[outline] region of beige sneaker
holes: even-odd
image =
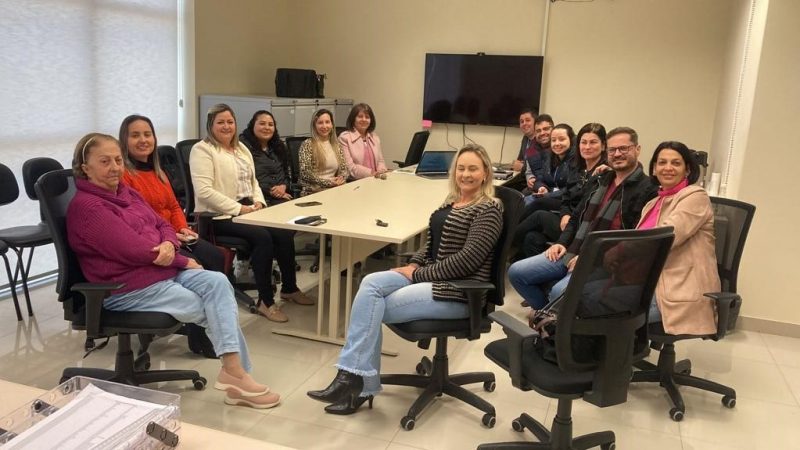
[[[269,320],[274,322],[283,323],[288,322],[289,319],[287,315],[281,311],[277,304],[272,304],[274,305],[267,307],[263,302],[258,305],[258,312]]]
[[[299,290],[293,293],[281,293],[280,296],[281,299],[295,303],[299,305],[309,306],[315,304],[315,301],[304,293]]]
[[[227,389],[224,401],[226,404],[236,406],[246,406],[258,409],[267,409],[277,406],[280,402],[280,396],[277,394],[272,392],[253,397],[245,397],[240,395],[239,392],[233,389]]]

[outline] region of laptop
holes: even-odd
[[[425,151],[422,155],[416,169],[415,174],[423,178],[440,179],[448,177],[449,170],[456,153],[456,151]]]

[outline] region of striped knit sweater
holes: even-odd
[[[434,300],[466,302],[465,296],[461,291],[448,286],[444,281],[463,279],[481,281],[490,281],[495,246],[501,233],[503,224],[502,207],[498,202],[486,201],[461,208],[453,208],[449,214],[442,229],[436,260],[431,259],[431,236],[429,235],[425,248],[413,256],[410,261],[421,266],[413,272],[413,282],[433,282],[433,296]]]

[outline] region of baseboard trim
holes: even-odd
[[[740,316],[737,322],[736,328],[743,330],[761,332],[765,333],[797,338],[800,338],[800,324],[789,323],[757,318]]]

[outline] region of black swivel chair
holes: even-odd
[[[175,147],[168,145],[159,145],[156,150],[158,153],[160,164],[162,169],[167,175],[170,185],[177,200],[182,209],[185,208],[186,194],[183,179],[181,175],[181,168]]]
[[[196,230],[200,237],[220,247],[227,248],[240,257],[250,254],[250,246],[247,241],[239,237],[219,235],[213,232],[213,225],[211,221],[216,214],[210,213],[203,213],[194,215],[195,201],[189,161],[191,149],[200,139],[190,139],[181,141],[176,144],[176,155],[180,170],[179,175],[184,188],[184,210],[190,222],[197,222]],[[233,268],[226,268],[233,284],[237,301],[245,306],[253,314],[257,313],[256,301],[242,291],[256,289],[255,284],[237,282],[233,278]],[[276,288],[273,283],[273,290]]]
[[[485,356],[509,372],[513,386],[524,391],[533,390],[546,397],[558,399],[557,412],[550,430],[526,413],[512,421],[512,428],[519,433],[528,428],[541,442],[513,442],[484,444],[477,447],[482,450],[511,449],[573,450],[597,447],[606,450],[615,449],[615,434],[611,431],[597,432],[573,438],[571,413],[573,400],[581,398],[599,407],[612,406],[626,402],[633,361],[643,358],[649,351],[647,336],[647,314],[654,290],[674,238],[672,227],[647,230],[609,231],[590,233],[581,250],[581,255],[560,305],[554,339],[547,342],[555,345],[536,345],[536,334],[528,325],[501,311],[491,314],[490,318],[502,326],[507,338],[490,343],[485,350]]]
[[[299,178],[300,165],[299,160],[299,151],[302,144],[308,138],[304,137],[287,137],[285,142],[290,155],[290,190],[294,198],[300,197],[301,193],[301,186]],[[319,243],[312,244],[308,244],[305,248],[297,250],[295,255],[313,255],[314,259],[309,268],[310,273],[314,273],[318,272],[320,264],[319,255]]]
[[[718,341],[733,329],[742,301],[741,297],[736,294],[739,265],[747,236],[755,211],[755,206],[736,200],[712,197],[711,201],[715,217],[716,253],[722,292],[705,294],[714,301],[717,314],[717,332],[709,335],[672,335],[665,332],[661,322],[651,324],[649,328],[650,338],[654,347],[660,351],[657,365],[646,361],[639,361],[635,366],[641,370],[634,373],[632,382],[658,382],[666,391],[673,406],[668,413],[674,421],[681,421],[685,413],[685,405],[678,389],[679,385],[689,386],[723,395],[722,404],[729,409],[736,406],[736,393],[734,389],[714,382],[691,375],[691,361],[687,359],[677,362],[674,345],[677,341],[691,339],[709,339]]]
[[[426,146],[426,144],[430,135],[430,131],[424,130],[415,133],[410,144],[407,154],[404,161],[392,161],[399,166],[398,167],[402,168],[419,163]]]
[[[436,351],[432,361],[425,356],[416,368],[417,375],[405,374],[389,374],[381,376],[381,383],[389,385],[398,385],[418,387],[424,390],[401,420],[401,426],[407,430],[412,430],[421,411],[438,396],[446,394],[465,402],[483,411],[482,423],[489,428],[494,426],[496,418],[494,407],[474,393],[465,389],[462,385],[482,382],[484,389],[490,392],[495,389],[495,378],[492,372],[477,372],[458,374],[449,374],[447,347],[448,338],[475,340],[492,328],[488,316],[497,306],[503,304],[505,285],[506,263],[514,228],[517,224],[523,201],[521,193],[498,186],[496,194],[503,204],[503,229],[495,249],[492,270],[492,281],[484,283],[469,281],[451,281],[450,285],[462,290],[469,303],[470,317],[466,319],[450,320],[421,320],[387,325],[391,330],[408,341],[417,342],[420,348],[428,349],[432,339],[436,339]],[[485,294],[486,302],[482,306],[481,299]]]
[[[0,230],[0,240],[5,241],[9,248],[13,250],[17,257],[17,263],[13,276],[9,278],[10,290],[15,291],[17,287],[17,280],[21,281],[29,316],[33,315],[28,286],[28,276],[35,248],[41,246],[47,245],[52,242],[49,231],[42,216],[39,224],[13,227]],[[38,177],[49,171],[63,168],[59,162],[51,158],[31,158],[23,164],[23,184],[30,199],[37,200],[33,187]],[[19,196],[19,189],[15,175],[7,166],[0,164],[0,205],[5,205],[16,201]],[[22,320],[17,298],[15,293],[13,296],[18,320]],[[24,258],[25,249],[29,249],[27,263]]]
[[[137,334],[152,335],[171,335],[181,327],[181,323],[168,314],[153,312],[120,312],[103,309],[103,302],[110,292],[124,286],[118,283],[88,283],[82,273],[75,254],[70,247],[67,240],[66,217],[67,209],[76,192],[72,170],[60,170],[45,174],[36,182],[35,189],[45,214],[46,222],[52,235],[58,261],[59,272],[56,290],[64,311],[64,318],[72,323],[72,329],[85,331],[89,339],[110,338],[117,335],[118,345],[114,370],[87,368],[66,368],[62,374],[61,382],[75,376],[85,376],[133,385],[176,380],[191,380],[196,390],[203,390],[208,381],[193,370],[149,370],[149,357],[141,358],[135,363],[131,343],[131,335]],[[143,362],[144,370],[138,370],[139,362]],[[105,344],[95,348],[104,348]]]

